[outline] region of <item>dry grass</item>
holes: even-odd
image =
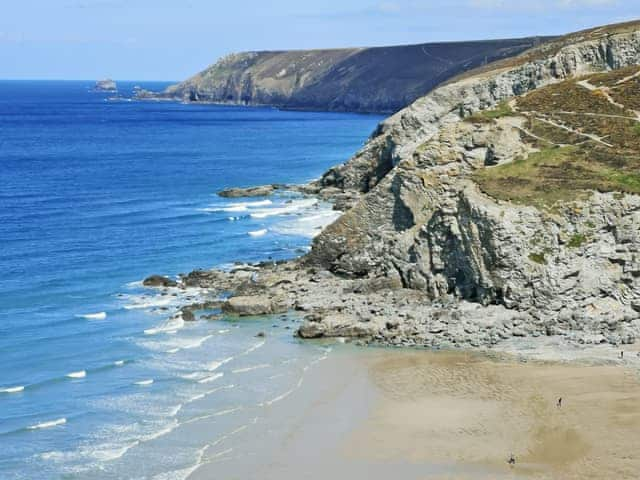
[[[518,109],[521,111],[533,111],[548,114],[560,111],[575,112],[583,113],[592,112],[611,115],[625,115],[625,111],[609,102],[604,94],[598,90],[591,91],[577,84],[577,80],[571,80],[551,85],[531,92],[527,95],[518,99]]]
[[[613,71],[592,75],[588,77],[590,83],[595,86],[600,87],[613,87],[618,82],[637,73],[640,69],[638,66],[632,66]]]
[[[636,111],[640,111],[640,77],[636,77],[628,81],[621,85],[614,88],[609,92],[611,96],[616,102],[624,104],[628,108]]]

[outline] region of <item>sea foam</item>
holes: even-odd
[[[249,231],[248,234],[249,236],[254,237],[260,237],[265,235],[268,231],[267,229],[262,229],[254,231]]]
[[[23,386],[13,386],[15,387],[10,387],[2,389],[0,389],[0,393],[18,393],[24,391],[25,387]]]
[[[53,427],[65,424],[67,423],[67,419],[65,418],[59,418],[61,419],[51,420],[53,421],[44,422],[27,427],[29,430],[44,429]]]
[[[77,317],[86,319],[91,320],[103,320],[107,318],[107,316],[106,312],[100,312],[96,313],[93,313],[77,315]]]
[[[86,371],[84,370],[80,371],[78,371],[69,373],[65,376],[69,378],[76,379],[85,378],[86,376]]]
[[[232,373],[236,374],[240,373],[244,373],[260,369],[262,369],[270,367],[270,365],[268,364],[259,364],[261,365],[250,366],[233,370],[232,369]]]
[[[209,383],[214,381],[223,376],[225,375],[222,373],[218,373],[211,376],[206,377],[199,380],[198,381],[199,384]]]

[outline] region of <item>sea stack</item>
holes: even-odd
[[[111,79],[102,79],[95,82],[94,91],[105,92],[117,92],[117,85],[115,81]]]

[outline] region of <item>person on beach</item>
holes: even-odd
[[[620,359],[623,359],[624,357],[624,351],[621,351],[620,354]]]
[[[514,466],[516,462],[515,458],[512,452],[509,458],[508,463],[510,466]]]
[[[557,403],[557,408],[561,408],[562,404],[562,397],[559,397]]]

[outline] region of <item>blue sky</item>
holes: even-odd
[[[226,53],[247,50],[363,46],[511,37],[565,33],[591,26],[640,18],[640,0],[394,0],[380,1],[358,0],[323,0],[319,2],[284,0],[240,1],[190,0],[5,0],[0,17],[0,79],[94,79],[108,76],[118,79],[149,80],[179,80],[199,71]]]

